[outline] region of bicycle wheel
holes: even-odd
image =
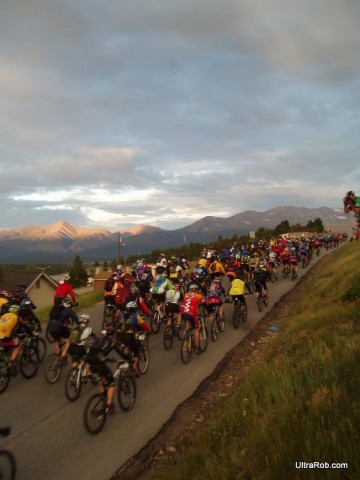
[[[57,353],[53,353],[48,356],[46,360],[45,371],[44,376],[45,374],[45,378],[48,383],[53,384],[57,382],[60,376],[61,370],[61,360],[60,355],[56,354]]]
[[[179,340],[181,340],[184,338],[185,334],[185,323],[183,319],[175,316],[174,318],[174,322],[178,324],[180,326],[176,327],[176,334]]]
[[[240,320],[241,316],[240,309],[241,308],[239,304],[235,304],[234,306],[233,313],[233,325],[236,330],[238,328],[240,324]]]
[[[202,352],[205,352],[206,348],[207,350],[208,342],[208,332],[207,327],[202,327],[204,326],[200,327],[200,348]]]
[[[160,314],[158,310],[155,310],[151,316],[150,319],[150,324],[151,330],[153,334],[157,334],[159,332],[160,328]]]
[[[34,337],[32,340],[38,353],[39,360],[40,364],[45,358],[47,351],[47,347],[46,343],[44,339],[40,337]]]
[[[2,359],[0,359],[0,394],[4,392],[7,388],[9,384],[10,380],[10,378],[7,372],[7,367],[6,362]]]
[[[56,340],[55,339],[49,331],[48,329],[49,325],[49,321],[46,327],[45,334],[46,338],[49,343],[54,343]]]
[[[268,305],[268,297],[265,295],[264,294],[263,301],[263,302],[266,308]]]
[[[139,350],[138,371],[141,375],[145,374],[147,371],[149,367],[150,359],[150,354],[149,347],[146,345],[140,345]]]
[[[39,366],[39,358],[37,349],[29,344],[24,349],[21,355],[19,365],[20,371],[24,378],[29,379],[34,377],[38,370]]]
[[[259,313],[260,312],[263,310],[263,303],[261,298],[259,297],[256,301]]]
[[[216,316],[216,320],[219,331],[223,333],[225,329],[225,312],[221,317],[219,312],[217,312]]]
[[[186,334],[181,343],[180,354],[182,362],[185,364],[189,363],[191,359],[192,355],[193,348],[192,341],[192,337],[190,334]]]
[[[214,343],[217,340],[218,332],[217,322],[215,318],[214,317],[211,323],[211,337]]]
[[[115,321],[114,320],[114,315],[112,314],[106,314],[103,319],[102,325],[102,329],[106,329],[104,328],[114,326]]]
[[[7,450],[1,450],[0,453],[0,478],[3,480],[15,480],[16,472],[16,463],[15,458],[11,452]]]
[[[164,346],[166,350],[170,350],[173,344],[174,336],[174,326],[172,325],[167,325],[165,330],[164,332],[164,336],[163,343],[164,341]]]
[[[241,317],[243,322],[246,322],[248,314],[248,310],[247,305],[245,302],[244,304],[240,306],[240,317]]]
[[[91,396],[88,400],[85,407],[83,419],[85,428],[90,434],[94,435],[99,433],[103,429],[106,422],[106,396],[102,393],[96,393]]]
[[[119,405],[122,410],[126,412],[130,411],[134,406],[135,404],[137,391],[135,379],[131,376],[128,375],[121,378],[118,384],[117,389],[117,396]]]
[[[77,400],[81,393],[82,385],[82,381],[81,370],[77,367],[73,367],[69,372],[65,381],[65,394],[69,401],[73,402]]]

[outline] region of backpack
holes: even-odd
[[[111,292],[115,283],[114,279],[111,277],[105,281],[104,288],[104,290],[107,292]]]
[[[17,314],[12,312],[8,312],[1,316],[0,321],[0,338],[9,338],[16,327],[18,323],[18,316]]]
[[[130,330],[133,322],[133,315],[135,315],[135,323],[137,322],[136,318],[137,318],[135,311],[130,313],[128,312],[122,314],[119,320],[117,328],[119,332],[126,332]]]
[[[154,286],[150,289],[151,293],[160,294],[165,292],[165,288],[167,283],[167,279],[161,276],[155,280]]]
[[[108,353],[112,350],[111,343],[108,338],[104,337],[97,337],[94,341],[89,347],[85,357],[85,361],[91,364],[102,363],[106,361]]]
[[[210,270],[211,272],[215,272],[217,267],[216,262],[213,262],[210,266]]]

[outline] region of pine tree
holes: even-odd
[[[70,276],[70,281],[73,287],[76,288],[86,285],[88,277],[87,272],[81,260],[79,255],[75,257],[69,272]]]

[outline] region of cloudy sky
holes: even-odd
[[[263,211],[276,206],[341,207],[344,192],[351,189],[359,192],[360,112],[360,1],[355,0],[135,0],[131,2],[108,0],[2,0],[0,22],[0,195],[2,209],[0,228],[48,224],[62,219],[79,226],[101,226],[113,231],[142,223],[172,229],[188,225],[207,215],[227,217],[248,209]]]

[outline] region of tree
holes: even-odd
[[[278,236],[282,234],[287,233],[291,231],[291,227],[288,220],[284,220],[274,228],[274,232],[275,236]]]
[[[73,287],[78,288],[82,286],[86,285],[88,277],[87,272],[81,260],[79,255],[75,257],[69,272],[70,276],[70,280]]]

